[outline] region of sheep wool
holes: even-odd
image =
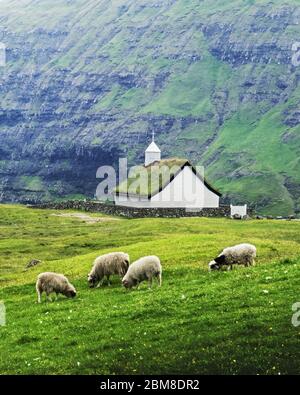
[[[76,289],[63,274],[59,274],[50,272],[40,273],[37,279],[36,285],[36,289],[38,297],[38,303],[41,303],[41,297],[43,292],[45,292],[48,300],[52,300],[49,298],[51,293],[56,293],[56,295],[61,294],[69,298],[74,298],[76,295]]]
[[[147,256],[142,258],[141,258],[132,264],[129,268],[127,272],[122,281],[124,287],[129,288],[136,286],[138,287],[142,281],[148,281],[149,287],[150,289],[152,286],[153,277],[157,279],[159,286],[161,286],[162,280],[162,268],[160,260],[157,256]]]
[[[118,275],[122,277],[126,274],[130,263],[130,258],[128,254],[121,252],[115,252],[100,256],[94,261],[92,269],[88,276],[88,282],[91,288],[95,287],[98,282],[99,287],[103,282],[105,275],[109,284],[110,284],[109,279],[111,275]]]
[[[219,270],[223,266],[227,266],[231,270],[233,265],[243,265],[246,267],[254,265],[257,251],[255,246],[251,244],[240,244],[235,246],[229,247],[224,249],[219,256],[209,263],[209,270]]]

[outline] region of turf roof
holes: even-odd
[[[135,166],[130,171],[128,179],[120,183],[115,190],[116,195],[123,194],[134,196],[135,195],[143,197],[150,198],[164,189],[180,172],[184,167],[189,166],[196,175],[204,182],[208,189],[220,196],[221,196],[221,193],[212,187],[207,181],[186,159],[174,158],[169,158],[154,162],[147,166]]]

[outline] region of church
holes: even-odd
[[[153,132],[152,141],[145,152],[145,163],[141,166],[136,166],[130,170],[127,180],[121,182],[115,190],[114,195],[115,205],[140,208],[183,208],[190,209],[219,208],[221,193],[210,185],[205,178],[203,174],[202,168],[194,167],[187,159],[171,158],[161,159],[161,151],[155,142],[154,134]]]

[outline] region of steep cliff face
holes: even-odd
[[[260,210],[270,213],[290,214],[300,209],[300,97],[299,84],[300,68],[292,63],[292,44],[300,39],[300,8],[294,0],[279,1],[249,0],[143,0],[139,1],[29,0],[14,2],[2,0],[0,4],[0,41],[7,45],[7,65],[0,69],[0,200],[34,201],[78,195],[93,196],[97,187],[96,170],[102,164],[116,164],[119,156],[128,156],[131,164],[140,162],[151,132],[155,131],[164,156],[174,155],[187,157],[196,163],[205,165],[208,177],[233,201],[255,203]]]

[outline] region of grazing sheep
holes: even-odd
[[[52,293],[56,293],[56,299],[59,293],[69,298],[74,298],[76,295],[76,290],[72,284],[68,280],[64,275],[50,272],[46,272],[40,274],[37,279],[36,285],[36,289],[38,296],[38,303],[41,303],[41,297],[43,292],[45,292],[48,300],[52,301],[49,296]]]
[[[152,281],[155,276],[158,281],[159,286],[161,286],[162,280],[162,268],[160,260],[157,256],[148,256],[141,258],[135,262],[131,265],[130,265],[128,270],[122,281],[125,288],[131,288],[135,286],[138,287],[141,282],[148,279],[149,288],[153,287],[152,286]]]
[[[236,246],[225,248],[219,256],[209,263],[209,270],[219,270],[224,266],[228,266],[228,270],[231,270],[234,264],[239,265],[243,265],[246,267],[251,266],[255,264],[256,252],[256,246],[249,244],[241,244]]]
[[[91,271],[88,276],[88,281],[90,288],[94,288],[98,282],[98,287],[102,285],[105,275],[107,278],[108,284],[111,285],[109,280],[110,276],[116,274],[122,277],[125,275],[128,269],[130,261],[129,255],[122,252],[117,252],[99,256],[94,262],[93,267]]]

